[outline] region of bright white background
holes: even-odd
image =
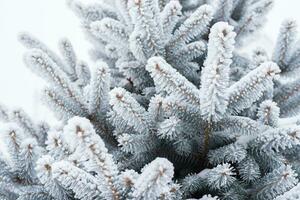
[[[31,33],[49,45],[52,49],[57,50],[57,41],[61,38],[67,36],[72,42],[81,58],[87,60],[88,58],[87,53],[88,45],[81,30],[79,20],[66,5],[65,0],[0,0],[0,103],[8,105],[10,107],[22,107],[37,120],[41,120],[49,117],[49,113],[46,109],[42,107],[38,97],[38,93],[43,86],[44,82],[31,73],[23,64],[23,54],[25,50],[17,40],[17,36],[19,32],[26,31]],[[263,36],[267,35],[270,39],[264,39],[265,44],[258,42],[257,46],[263,45],[269,47],[276,39],[280,24],[285,18],[294,18],[300,23],[300,15],[299,11],[300,5],[300,0],[275,0],[275,6],[269,15],[267,24],[262,33]]]

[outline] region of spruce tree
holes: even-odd
[[[30,70],[47,81],[42,98],[61,122],[61,127],[32,119],[21,109],[11,109],[0,106],[0,117],[3,122],[0,133],[3,145],[0,162],[0,199],[7,200],[82,200],[157,200],[193,199],[208,200],[245,200],[299,199],[300,157],[300,80],[297,74],[300,69],[300,49],[296,22],[290,19],[283,22],[272,56],[264,49],[256,48],[251,58],[243,55],[240,49],[250,42],[251,35],[263,26],[267,14],[273,4],[271,0],[101,0],[93,4],[82,3],[78,0],[72,0],[67,3],[80,19],[87,38],[94,44],[90,52],[94,65],[90,67],[78,57],[69,39],[62,39],[59,43],[59,54],[30,34],[21,34],[19,40],[29,49],[23,59]]]

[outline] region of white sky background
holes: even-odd
[[[63,37],[68,37],[72,42],[80,58],[86,60],[88,59],[87,51],[88,47],[88,43],[85,39],[80,27],[79,20],[66,5],[65,0],[0,0],[0,103],[13,107],[22,107],[37,120],[48,119],[53,117],[41,104],[38,97],[38,93],[45,83],[34,75],[27,69],[23,63],[23,55],[25,48],[18,42],[17,37],[18,33],[23,31],[30,32],[44,42],[50,47],[56,51],[57,49],[57,41]],[[294,18],[300,23],[300,15],[299,11],[300,5],[300,0],[275,0],[275,6],[268,16],[268,21],[263,31],[263,35],[269,36],[269,39],[264,39],[265,44],[258,42],[257,46],[265,46],[269,47],[275,41],[279,28],[281,22],[286,18]],[[299,39],[300,37],[300,27],[299,29]]]

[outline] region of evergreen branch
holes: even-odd
[[[179,49],[178,45],[181,45],[190,41],[199,36],[203,35],[207,32],[208,26],[213,16],[213,10],[211,6],[207,5],[202,5],[204,6],[201,6],[187,18],[175,32],[168,45],[168,48],[173,50]]]
[[[297,114],[297,110],[300,108],[296,105],[298,105],[299,99],[300,83],[299,79],[297,79],[292,81],[288,84],[280,85],[277,91],[274,96],[274,98],[276,101],[276,102],[281,109],[281,115],[282,117],[293,116],[291,115]]]
[[[52,173],[53,179],[54,179],[63,187],[67,190],[69,190],[75,193],[74,197],[80,199],[88,200],[105,198],[107,199],[111,199],[103,194],[101,190],[100,185],[101,184],[99,180],[88,173],[80,169],[65,161],[60,161],[52,164]]]
[[[157,92],[166,92],[170,94],[170,93],[174,95],[176,99],[184,101],[191,104],[196,107],[200,107],[199,90],[183,76],[181,75],[171,66],[163,59],[160,57],[154,57],[150,59],[149,58],[146,68],[151,74],[156,86]]]
[[[114,8],[106,3],[102,2],[92,4],[88,5],[83,4],[80,2],[76,0],[70,0],[69,2],[69,6],[74,12],[74,13],[78,15],[78,17],[82,18],[83,22],[86,24],[90,24],[91,22],[98,21],[104,18],[105,17],[110,17],[116,19],[117,17],[116,13]]]
[[[83,88],[89,84],[91,80],[91,73],[89,67],[86,63],[82,61],[78,61],[76,65],[75,69],[78,79],[76,80],[76,84],[81,88]]]
[[[260,178],[261,174],[260,169],[258,164],[254,159],[250,157],[247,157],[241,161],[238,165],[238,171],[243,181],[244,181],[247,183],[254,182],[258,179]]]
[[[22,142],[25,138],[25,134],[14,124],[10,123],[2,127],[2,130],[1,139],[4,143],[5,151],[7,151],[8,159],[6,162],[11,169],[12,173],[20,173],[20,170],[22,170],[21,165],[22,163],[20,159],[20,153],[21,149],[20,149]]]
[[[156,95],[150,99],[148,111],[148,116],[152,122],[153,124],[158,123],[162,121],[163,121],[165,113],[164,114],[163,105],[164,98],[159,95]]]
[[[240,41],[242,37],[247,35],[262,26],[262,20],[271,8],[273,5],[273,0],[259,0],[261,1],[256,1],[251,5],[249,2],[249,6],[244,13],[235,29],[237,36],[237,41]]]
[[[83,118],[75,117],[68,121],[68,124],[64,128],[64,132],[69,139],[71,146],[77,147],[79,153],[85,152],[90,160],[86,163],[86,167],[91,171],[95,171],[101,180],[101,192],[107,198],[117,200],[119,199],[119,193],[115,184],[117,172],[117,167],[114,162],[111,155],[107,153],[108,151],[102,139],[96,134],[94,129],[89,120]]]
[[[37,132],[37,128],[32,120],[24,111],[25,110],[19,109],[15,109],[11,111],[10,120],[12,122],[14,122],[27,133],[32,137],[38,139],[39,136]]]
[[[126,91],[122,88],[114,88],[110,93],[110,104],[112,108],[128,125],[133,127],[136,132],[143,134],[148,134],[150,130],[151,126],[149,121],[146,116],[146,110],[141,106],[139,104],[131,95],[130,93]]]
[[[130,0],[128,3],[129,12],[135,26],[135,32],[142,33],[144,41],[142,41],[145,46],[145,57],[149,58],[156,55],[164,55],[165,51],[164,50],[162,27],[161,21],[159,17],[160,10],[159,9],[158,0]]]
[[[282,72],[284,72],[288,70],[288,61],[287,59],[294,43],[296,38],[297,32],[297,26],[295,21],[293,20],[286,20],[286,21],[282,23],[279,35],[277,41],[274,53],[273,54],[273,61],[277,63],[279,66]]]
[[[71,43],[68,39],[64,38],[59,43],[59,47],[60,51],[63,56],[64,60],[66,64],[66,69],[67,73],[69,76],[71,80],[71,81],[75,81],[77,78],[76,71],[75,71],[77,63],[77,58],[75,52]]]
[[[232,176],[236,174],[233,172],[233,168],[229,165],[231,164],[224,163],[226,164],[219,165],[216,167],[210,170],[207,174],[207,181],[208,185],[214,189],[227,188],[231,186],[236,179],[236,178]]]
[[[273,199],[277,196],[280,195],[294,187],[297,184],[298,180],[296,179],[296,175],[294,171],[292,170],[291,166],[287,165],[288,166],[283,166],[273,171],[265,176],[261,182],[261,183],[256,186],[256,191],[253,191],[252,195],[254,199],[261,200],[269,200]]]
[[[256,121],[246,117],[238,116],[231,116],[223,119],[222,121],[218,123],[218,130],[228,133],[233,133],[237,132],[241,135],[256,135],[257,133],[264,132],[267,128],[267,127],[262,125]]]
[[[253,70],[245,76],[239,81],[235,83],[231,86],[227,90],[229,98],[228,113],[238,113],[244,109],[248,108],[262,96],[264,91],[269,87],[274,86],[272,81],[274,77],[280,73],[279,67],[275,64],[271,62],[267,62],[262,64],[257,68]]]
[[[28,183],[29,182],[35,183],[37,182],[36,178],[37,179],[36,175],[35,166],[36,162],[43,152],[43,149],[41,148],[40,147],[35,139],[31,138],[28,138],[21,142],[19,155],[20,169],[21,173]]]
[[[246,157],[247,153],[247,152],[244,146],[238,143],[231,143],[233,144],[226,145],[219,148],[218,149],[210,150],[208,154],[208,158],[210,163],[215,165],[216,164],[227,163],[231,162],[232,163],[238,163],[240,162]]]
[[[75,152],[75,149],[66,142],[66,138],[62,136],[64,135],[63,134],[61,130],[52,130],[48,132],[48,135],[46,143],[46,148],[48,152],[48,154],[57,160],[62,160],[68,158],[71,154]]]
[[[181,49],[174,55],[171,55],[175,58],[176,58],[181,61],[191,61],[197,58],[199,58],[204,55],[207,49],[206,50],[206,46],[205,42],[201,41],[196,41],[188,44]]]
[[[279,128],[272,130],[267,131],[260,135],[253,141],[252,142],[252,146],[255,142],[255,146],[254,148],[265,153],[270,153],[268,154],[282,152],[288,149],[297,148],[300,144],[300,131],[298,127],[289,128]]]
[[[19,41],[26,47],[33,50],[36,49],[40,50],[49,56],[65,73],[68,73],[67,68],[68,68],[58,56],[42,42],[33,36],[27,33],[21,33],[19,36]]]
[[[167,40],[169,40],[169,36],[170,38],[176,25],[180,19],[180,18],[182,14],[181,9],[182,11],[182,7],[178,1],[170,0],[164,7],[163,5],[163,9],[160,15],[162,16],[160,16],[162,23],[164,35]],[[161,3],[162,0],[160,0]]]
[[[258,121],[259,121],[263,124],[268,125],[273,127],[277,127],[278,125],[280,110],[276,103],[271,101],[272,100],[266,100],[260,104],[260,107],[258,111]]]
[[[56,115],[61,119],[66,120],[72,117],[77,115],[80,116],[87,116],[87,115],[86,111],[80,109],[77,104],[76,104],[71,100],[64,95],[60,94],[56,89],[50,88],[46,88],[43,90],[43,94],[44,93],[42,97],[44,101],[48,106],[54,110]]]
[[[79,93],[78,89],[68,78],[59,68],[55,62],[53,62],[51,58],[46,54],[39,50],[31,50],[25,57],[25,62],[30,69],[35,73],[40,76],[43,77],[48,81],[57,89],[63,91],[64,94],[78,104],[79,107],[86,112],[85,104],[82,99],[82,98]]]
[[[98,21],[91,23],[91,32],[98,38],[100,38],[108,43],[111,43],[116,44],[121,46],[125,49],[127,49],[128,41],[129,37],[127,33],[126,28],[122,23],[116,20],[109,18],[105,18],[100,21]]]
[[[204,67],[201,74],[201,82],[200,97],[201,103],[200,107],[203,118],[209,122],[216,122],[220,120],[225,113],[228,102],[228,98],[223,91],[226,90],[229,85],[229,74],[232,54],[234,47],[234,43],[235,33],[233,32],[233,28],[226,23],[220,22],[214,25],[211,29],[211,32],[209,36],[208,50],[208,54],[204,64]]]
[[[110,88],[110,73],[109,68],[107,64],[99,61],[96,65],[96,68],[93,73],[90,88],[89,107],[89,111],[91,114],[95,114],[99,116],[100,113],[105,113],[108,109],[108,104],[109,102],[108,95]]]
[[[150,135],[138,134],[140,135],[134,134],[125,134],[119,136],[118,139],[118,146],[120,146],[122,151],[126,152],[124,153],[138,154],[145,153],[150,151],[154,151],[158,146],[158,142],[156,138]]]
[[[156,159],[142,169],[142,173],[135,183],[133,189],[132,197],[136,199],[144,199],[144,200],[153,198],[158,199],[162,195],[166,193],[170,192],[170,184],[172,183],[172,179],[174,172],[174,168],[172,164],[167,159],[163,158],[156,158]]]
[[[53,165],[55,161],[52,157],[48,155],[43,155],[37,162],[36,168],[37,174],[38,177],[41,183],[44,187],[47,192],[54,198],[63,200],[67,200],[71,199],[71,195],[69,191],[68,191],[57,182],[57,180],[53,179]]]

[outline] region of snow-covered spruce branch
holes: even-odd
[[[160,57],[154,57],[149,60],[146,69],[150,72],[152,77],[154,80],[157,92],[162,93],[166,93],[170,95],[173,94],[179,100],[184,101],[191,104],[196,107],[200,105],[199,90],[183,76],[179,73],[171,66],[164,60]]]
[[[206,120],[210,122],[215,122],[220,120],[223,116],[227,108],[228,100],[227,94],[223,92],[228,88],[229,84],[229,76],[232,53],[234,48],[234,42],[235,34],[233,31],[233,27],[229,26],[227,23],[219,22],[212,27],[210,31],[208,46],[208,54],[204,63],[204,67],[201,74],[201,82],[200,97],[201,103],[200,108],[202,113],[202,117]]]
[[[280,72],[279,67],[275,63],[267,62],[262,64],[258,67],[250,72],[237,82],[230,86],[227,90],[229,98],[228,109],[229,113],[238,113],[244,109],[249,107],[263,95],[263,92],[272,87],[273,83],[272,81]]]

